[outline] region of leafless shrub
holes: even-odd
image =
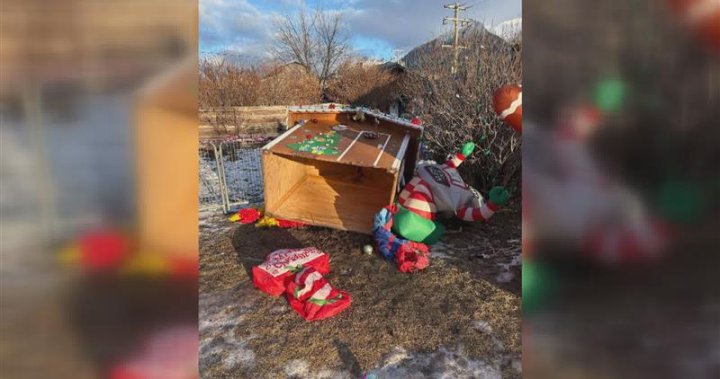
[[[308,103],[316,103],[321,101],[321,91],[319,82],[314,75],[308,73],[296,64],[281,64],[277,62],[267,62],[253,67],[245,67],[222,60],[218,62],[205,60],[200,65],[199,104],[201,108],[237,106],[272,105],[284,105]],[[225,120],[215,119],[219,125],[235,125],[243,120]]]
[[[473,141],[476,145],[475,153],[461,166],[461,171],[470,184],[482,190],[501,184],[517,191],[521,167],[520,136],[502,122],[496,115],[492,107],[492,93],[502,85],[520,83],[522,75],[521,42],[508,44],[481,29],[467,36],[465,43],[470,47],[462,52],[457,74],[451,75],[452,53],[450,49],[429,49],[416,57],[417,60],[402,82],[403,92],[414,98],[408,110],[421,118],[426,126],[425,141],[434,159],[442,161],[450,153],[460,148],[465,141]]]
[[[284,105],[317,103],[321,101],[322,97],[321,85],[318,79],[314,75],[309,73],[302,67],[296,63],[287,64],[269,63],[264,66],[261,71],[263,78],[260,82],[259,95],[257,101],[257,105]]]
[[[388,97],[394,96],[397,91],[394,85],[398,77],[387,70],[375,64],[368,64],[361,59],[351,58],[342,62],[339,66],[336,73],[328,83],[327,93],[329,98],[336,102],[352,104],[359,104],[377,107],[381,104],[387,103]]]
[[[259,96],[259,92],[261,77],[258,69],[251,67],[244,67],[231,63],[224,59],[210,61],[210,60],[201,61],[199,69],[199,89],[198,98],[200,107],[234,106],[239,105],[249,105],[257,103]]]

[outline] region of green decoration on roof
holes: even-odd
[[[290,149],[301,152],[305,152],[316,155],[338,155],[339,153],[337,146],[341,139],[341,135],[333,131],[322,133],[312,136],[304,141],[287,145]]]

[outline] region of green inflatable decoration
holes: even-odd
[[[615,112],[621,108],[626,98],[626,85],[621,79],[607,79],[598,83],[595,90],[595,102],[597,107],[604,112],[609,113]]]
[[[555,277],[551,270],[547,265],[525,259],[523,259],[522,266],[522,304],[523,312],[527,314],[538,311],[545,303],[554,290],[556,283]]]
[[[679,223],[690,224],[696,221],[701,215],[706,206],[704,193],[699,186],[679,180],[668,180],[661,188],[657,196],[657,202],[660,213],[665,218]]]
[[[406,239],[416,242],[421,242],[427,244],[435,244],[440,238],[445,230],[444,225],[425,218],[414,213],[399,205],[398,206],[398,211],[394,217],[392,231]]]

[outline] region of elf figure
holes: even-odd
[[[489,194],[490,200],[486,201],[481,195],[464,182],[457,169],[474,150],[475,146],[473,142],[468,142],[463,147],[461,152],[455,153],[445,164],[428,164],[418,166],[415,177],[406,185],[400,194],[399,201],[400,207],[394,218],[393,227],[394,232],[409,240],[429,244],[437,242],[444,231],[444,227],[435,221],[438,214],[453,214],[465,221],[486,221],[490,219],[500,206],[505,204],[509,198],[509,193],[501,186],[494,187]]]

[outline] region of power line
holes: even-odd
[[[443,17],[443,25],[447,24],[447,22],[453,22],[453,41],[452,45],[444,44],[441,46],[444,48],[453,48],[453,64],[450,71],[454,74],[457,73],[459,53],[460,49],[468,48],[459,44],[459,34],[460,28],[472,24],[474,20],[468,19],[463,19],[459,18],[459,12],[468,10],[473,5],[469,6],[460,4],[457,0],[453,3],[444,5],[444,8],[454,10],[454,17]]]

